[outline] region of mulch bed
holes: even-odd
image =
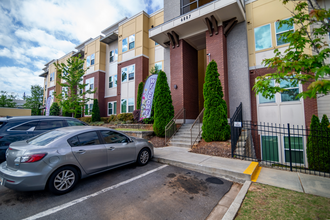
[[[152,143],[155,148],[166,147],[168,146],[165,146],[165,138],[154,136],[149,139]]]
[[[204,154],[212,156],[218,156],[222,157],[231,158],[231,145],[230,141],[220,141],[206,142],[202,139],[198,144],[193,146],[190,152],[202,154]]]

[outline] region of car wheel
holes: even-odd
[[[73,167],[69,166],[65,166],[55,171],[51,176],[48,183],[48,187],[51,192],[58,195],[64,194],[72,190],[77,183],[79,178],[78,173],[78,171]]]
[[[151,156],[150,154],[150,150],[146,148],[145,148],[141,150],[138,155],[137,161],[138,165],[142,166],[147,164],[149,161]]]

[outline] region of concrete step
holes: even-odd
[[[168,145],[168,146],[183,147],[190,148],[191,147],[191,143],[189,142],[190,143],[176,142],[172,142],[170,141]]]
[[[185,138],[189,138],[190,140],[191,136],[192,135],[188,134],[176,134],[172,137],[174,138],[175,137]],[[194,135],[191,137],[195,138],[198,136],[196,135]]]
[[[176,143],[176,141],[185,142],[190,142],[191,141],[191,137],[186,137],[178,136],[174,136],[171,140],[171,141],[175,141]],[[202,138],[200,137],[196,138],[198,137],[193,137],[193,139],[192,137],[193,141],[197,138],[199,140]]]
[[[170,143],[171,142],[177,142],[190,144],[191,143],[191,139],[183,139],[177,138],[175,139],[171,139]],[[200,140],[201,139],[196,140],[199,142]],[[195,140],[196,139],[193,139],[193,143]]]
[[[191,135],[191,132],[193,136],[197,136],[199,133],[199,131],[194,131],[190,132],[190,131],[179,130],[176,134],[177,135]]]

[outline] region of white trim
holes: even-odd
[[[117,26],[117,30],[118,29],[119,23],[122,22],[128,18],[126,17],[122,19],[112,25],[101,31],[102,34],[106,35],[110,33],[108,30],[112,29],[113,27]]]
[[[94,38],[92,38],[83,45],[86,46],[91,43],[99,39],[104,38],[102,37],[104,36],[100,35]]]
[[[260,65],[256,65],[258,66],[253,66],[249,67],[249,70],[255,70],[263,68],[266,68],[268,66]]]
[[[129,18],[123,21],[118,24],[118,27],[121,26],[126,23],[130,21],[143,14],[147,16],[149,19],[150,16],[144,11],[142,11]]]
[[[160,9],[156,11],[149,15],[149,17],[151,17],[165,10],[164,9],[163,7],[162,9]]]
[[[246,2],[245,0],[245,5],[252,3],[258,0],[247,0]]]
[[[104,96],[104,98],[116,97],[118,95],[114,95],[112,96]]]
[[[71,55],[71,57],[73,53],[77,53],[74,51],[72,51],[63,56],[57,59],[57,61],[69,55]]]
[[[92,74],[96,72],[101,72],[106,73],[106,71],[101,70],[97,70],[95,71],[90,73],[86,73],[82,76],[86,76]]]
[[[75,47],[75,49],[80,50],[77,48],[80,48],[86,45],[84,44],[87,42],[88,42],[94,38],[90,38],[88,39]]]
[[[141,54],[139,55],[134,57],[130,59],[123,61],[117,62],[117,64],[119,64],[132,60],[137,58],[143,56],[149,59],[149,57],[143,54]]]
[[[117,103],[117,101],[112,101],[108,102],[107,107],[107,116],[116,115],[117,115],[117,111],[115,114],[114,111],[114,103]],[[112,110],[113,114],[109,114],[109,103],[113,103],[112,104]]]

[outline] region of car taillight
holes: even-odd
[[[39,161],[44,158],[47,154],[48,153],[41,153],[37,154],[27,155],[21,157],[20,162],[23,163],[30,163]]]
[[[0,136],[0,139],[4,137],[2,136]]]

